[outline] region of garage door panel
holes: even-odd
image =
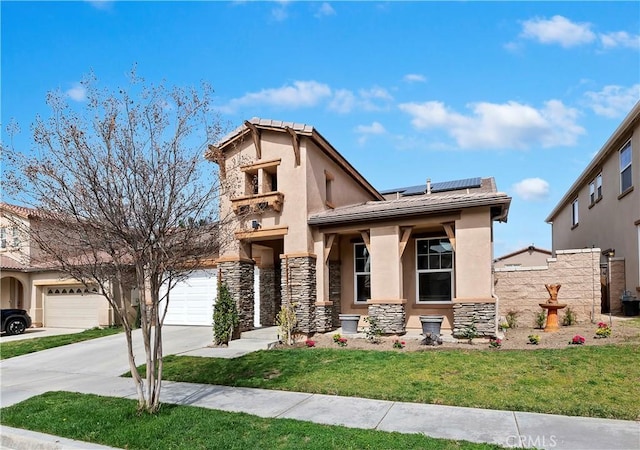
[[[99,326],[99,310],[106,300],[102,296],[95,294],[47,294],[44,305],[45,315],[44,325],[47,327],[72,328],[91,328]]]
[[[217,270],[203,270],[194,272],[185,280],[177,283],[169,293],[169,302],[164,324],[169,325],[196,325],[211,326],[213,323],[213,307],[217,294]],[[166,291],[167,290],[163,290],[163,295]]]

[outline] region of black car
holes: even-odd
[[[5,333],[8,335],[14,335],[23,333],[27,328],[31,327],[32,321],[26,310],[18,309],[1,309],[1,332]]]

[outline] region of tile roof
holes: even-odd
[[[393,200],[379,201],[372,201],[356,205],[342,207],[311,215],[308,220],[308,225],[325,225],[368,221],[384,219],[393,219],[405,217],[412,217],[453,211],[465,208],[480,206],[498,206],[502,209],[501,220],[506,220],[507,211],[512,199],[504,193],[498,192],[479,192],[471,193],[454,191],[440,194],[429,194],[408,196]]]
[[[33,215],[37,214],[37,210],[17,205],[10,204],[2,202],[0,202],[0,209],[6,211],[10,212],[20,217],[24,218],[28,218]]]
[[[283,130],[288,127],[299,133],[308,134],[312,134],[314,130],[313,126],[300,123],[259,118],[257,117],[252,117],[248,122],[263,128],[270,128],[281,129]],[[244,123],[220,139],[215,145],[220,146],[228,141],[232,140],[237,136],[248,130],[248,128]]]
[[[24,271],[28,269],[29,267],[14,259],[3,254],[0,257],[0,269],[5,270],[13,270]]]

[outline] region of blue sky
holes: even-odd
[[[216,104],[225,122],[233,128],[252,116],[312,124],[379,190],[403,186],[481,176],[494,176],[499,190],[513,196],[508,223],[495,225],[495,256],[530,245],[551,249],[551,228],[544,219],[640,97],[640,2],[310,2],[1,2],[1,61],[2,125],[14,118],[23,129],[15,143],[29,148],[29,126],[37,113],[46,116],[45,94],[59,88],[75,103],[85,101],[79,81],[92,69],[102,85],[114,87],[126,83],[126,73],[137,63],[138,73],[148,80],[183,86],[207,81],[215,88]]]

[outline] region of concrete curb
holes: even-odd
[[[57,436],[21,429],[5,426],[0,427],[0,448],[8,450],[64,450],[68,449],[95,450],[112,450],[115,448],[106,446],[74,440],[63,438]]]

